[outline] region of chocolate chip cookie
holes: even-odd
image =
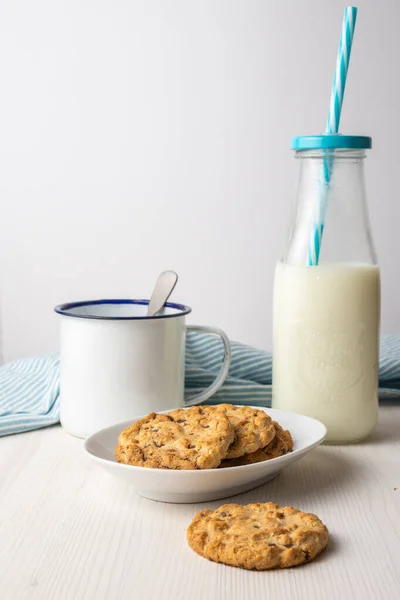
[[[227,460],[223,460],[220,465],[220,468],[225,468],[246,465],[265,461],[285,454],[293,449],[293,440],[289,431],[283,429],[277,422],[273,421],[272,423],[275,430],[275,434],[273,439],[266,447],[258,449],[256,452],[234,459]]]
[[[212,561],[247,569],[262,570],[291,567],[312,561],[328,544],[328,530],[318,517],[312,514],[302,512],[290,506],[284,507],[271,503],[247,505],[227,504],[215,510],[203,510],[196,515],[187,530],[187,539],[190,546],[196,553]]]
[[[162,414],[152,413],[141,419],[122,431],[118,439],[118,445],[115,450],[117,461],[121,463],[151,468],[192,470],[197,469],[210,469],[218,467],[234,438],[234,428],[227,416],[217,413],[209,407],[193,407],[187,410],[179,409],[168,414]]]
[[[235,438],[227,453],[226,458],[231,459],[237,458],[254,452],[270,443],[275,435],[275,429],[268,414],[263,411],[247,406],[235,406],[228,404],[222,404],[215,407],[215,410],[226,414],[233,426],[235,431]]]

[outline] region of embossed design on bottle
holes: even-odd
[[[296,360],[294,365],[296,378],[311,391],[321,393],[321,400],[335,401],[342,394],[357,385],[363,379],[363,359],[365,348],[365,325],[360,322],[349,322],[338,328],[334,318],[328,318],[323,325],[320,318],[314,320],[308,319],[299,320],[293,330],[295,338],[293,341],[298,349]]]

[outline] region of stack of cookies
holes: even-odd
[[[126,464],[151,468],[186,470],[224,468],[251,464],[275,458],[293,450],[293,442],[290,432],[285,430],[264,411],[245,406],[234,406],[227,403],[215,406],[198,406],[187,409],[178,409],[165,414],[151,413],[123,430],[119,436],[115,453],[118,462]]]

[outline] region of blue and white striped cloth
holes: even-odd
[[[0,367],[0,436],[32,430],[55,424],[59,421],[59,357],[57,353],[41,358],[28,358],[20,359]]]
[[[20,359],[0,367],[0,436],[27,431],[53,425],[59,421],[59,357],[57,353],[41,358],[30,358]],[[248,404],[263,406],[271,406],[272,355],[237,342],[231,342],[232,362],[228,378],[223,386],[208,403],[228,402],[235,404]],[[221,342],[211,334],[188,333],[186,350],[185,397],[189,398],[208,386],[215,378],[221,365],[223,350]],[[379,377],[380,397],[400,397],[400,336],[383,336],[381,344],[380,373]]]

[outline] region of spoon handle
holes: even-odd
[[[155,316],[163,307],[167,301],[175,287],[179,276],[173,271],[168,270],[161,273],[158,278],[148,306],[147,316]]]

